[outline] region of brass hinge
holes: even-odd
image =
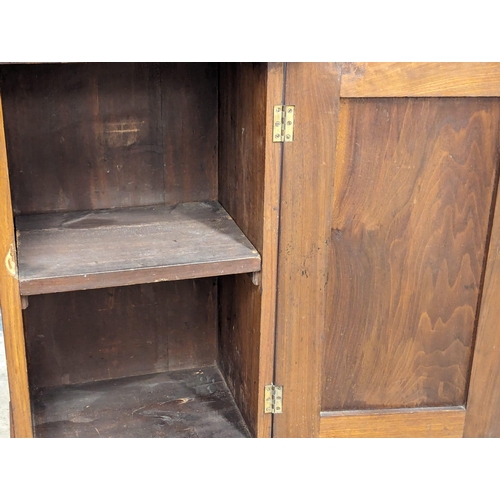
[[[294,110],[295,106],[289,106],[275,105],[274,110],[273,142],[293,142],[294,130]]]
[[[283,409],[283,386],[275,386],[274,384],[270,384],[265,386],[265,413],[282,413]]]

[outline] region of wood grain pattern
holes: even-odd
[[[2,101],[0,97],[0,304],[2,315],[9,386],[11,410],[12,431],[16,437],[32,437],[31,416],[26,359],[21,304],[16,268],[16,258],[13,220],[4,130],[3,125],[3,118]]]
[[[221,64],[220,84],[221,88],[219,170],[219,198],[221,202],[262,255],[262,270],[258,277],[260,281],[257,287],[248,276],[243,275],[219,278],[220,327],[219,346],[221,368],[253,435],[260,437],[271,437],[271,414],[264,414],[264,386],[273,381],[278,230],[281,157],[281,146],[272,143],[273,106],[282,102],[283,92],[283,63],[262,64]]]
[[[500,197],[497,193],[496,206],[494,213],[493,223],[485,274],[483,292],[480,307],[479,317],[470,384],[467,402],[467,410],[464,437],[500,437],[500,310],[499,306],[500,288]]]
[[[86,64],[11,66],[1,69],[5,96],[6,126],[14,209],[17,214],[88,210],[217,199],[217,64],[92,63]]]
[[[276,358],[276,384],[284,386],[283,398],[284,412],[275,416],[274,437],[315,437],[319,433],[321,345],[324,329],[325,290],[327,279],[328,246],[330,241],[330,206],[332,194],[334,160],[340,81],[340,73],[337,64],[294,63],[287,64],[285,101],[287,105],[295,105],[295,131],[294,142],[284,143],[279,250]]]
[[[258,271],[260,270],[260,256],[224,209],[216,202],[200,202],[166,206],[138,207],[88,212],[18,216],[16,222],[19,259],[19,276],[21,293],[25,295],[124,285]]]
[[[490,210],[498,160],[500,107],[499,99],[378,99],[343,101],[341,106],[333,203],[331,255],[323,375],[322,411],[431,406],[464,405],[478,297],[482,273]]]
[[[85,64],[14,66],[5,69],[2,76],[5,93],[6,129],[14,209],[16,213],[39,213],[55,211],[71,211],[163,203],[165,198],[161,121],[161,93],[157,66],[145,64],[121,64]]]
[[[500,96],[500,63],[343,63],[342,71],[341,97],[477,97]]]
[[[191,280],[32,296],[29,300],[29,307],[23,311],[29,370],[30,387],[34,388],[82,383],[191,368],[214,364],[217,358],[217,290],[215,277],[196,280]]]
[[[462,438],[466,411],[464,407],[450,407],[448,408],[430,408],[395,410],[349,411],[322,413],[320,421],[320,432],[319,437],[336,438]]]
[[[237,438],[251,437],[221,375],[216,367],[202,367],[195,370],[188,370],[73,386],[37,390],[34,397],[35,431],[37,437],[104,438]]]
[[[218,116],[218,65],[214,63],[170,63],[161,65],[162,102],[161,106],[164,148],[165,180],[165,200],[167,204],[195,201],[217,200]]]

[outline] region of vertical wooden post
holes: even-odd
[[[287,65],[286,78],[285,105],[295,105],[294,142],[284,144],[281,199],[278,278],[277,329],[276,348],[277,356],[275,384],[283,386],[283,413],[275,415],[274,437],[315,437],[319,435],[320,406],[321,358],[325,324],[325,290],[328,277],[328,250],[331,233],[331,210],[337,122],[340,86],[340,69],[336,63],[293,63]]]
[[[284,63],[269,63],[268,68],[266,102],[265,163],[264,194],[263,249],[261,294],[261,322],[260,326],[261,340],[259,364],[259,385],[258,406],[260,418],[258,424],[258,437],[266,437],[271,436],[271,415],[264,414],[264,386],[274,380],[276,309],[279,223],[279,207],[281,180],[281,150],[272,140],[274,117],[273,110],[275,105],[283,103],[283,91]]]
[[[11,405],[11,419],[13,423],[14,437],[33,437],[32,430],[26,359],[21,302],[17,272],[17,262],[11,198],[7,160],[2,104],[0,95],[0,304],[2,313]]]

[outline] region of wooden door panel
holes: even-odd
[[[470,363],[471,349],[496,167],[499,130],[500,107],[497,99],[426,99],[350,99],[341,101],[333,197],[326,332],[324,346],[322,410],[347,410],[456,405],[464,404]]]
[[[296,105],[294,143],[284,144],[278,292],[276,383],[283,385],[283,414],[274,417],[274,436],[369,437],[461,437],[466,424],[466,435],[498,435],[500,412],[498,381],[498,297],[499,213],[493,218],[493,200],[497,193],[500,138],[500,64],[376,63],[342,63],[331,73],[325,64],[287,64],[285,104]],[[477,354],[474,359],[478,323]]]

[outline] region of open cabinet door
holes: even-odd
[[[500,137],[500,64],[377,64],[293,63],[286,66],[285,104],[295,106],[294,142],[284,144],[278,282],[276,385],[283,385],[283,413],[274,416],[274,437],[456,437],[467,436],[500,436],[500,318],[497,304],[500,291],[500,267],[496,259],[500,252],[500,208],[495,213]]]

